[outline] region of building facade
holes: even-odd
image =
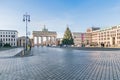
[[[17,44],[18,32],[15,30],[0,30],[0,45],[3,46],[5,45],[3,44],[9,44],[13,47],[18,45]]]
[[[26,37],[24,36],[20,37],[18,37],[17,42],[17,46],[20,47],[25,47],[26,41]]]
[[[77,32],[73,32],[72,34],[74,41],[74,45],[76,46],[89,45],[91,42],[91,37],[92,37],[90,32],[90,34],[88,33],[83,33]]]
[[[120,47],[120,25],[116,26],[113,26],[108,28],[102,29],[101,29],[98,27],[94,27],[88,28],[86,32],[84,33],[77,32],[73,32],[72,34],[74,41],[74,43],[76,46],[79,45],[81,46],[83,44],[86,46],[87,45],[100,46],[100,48],[103,43],[104,45],[104,47]]]
[[[17,42],[17,46],[20,47],[25,47],[26,45],[26,37],[24,36],[20,37],[18,37]],[[31,46],[29,45],[33,46],[32,45],[31,39],[27,38],[27,45]]]
[[[34,45],[38,45],[36,46],[42,45],[40,46],[45,45],[55,45],[56,43],[57,33],[54,31],[47,31],[49,30],[44,27],[42,31],[33,31],[33,39]],[[37,42],[36,44],[34,43]],[[45,42],[44,40],[45,38]],[[36,38],[36,39],[35,40],[35,38]]]
[[[87,28],[87,33],[91,34],[93,36],[91,38],[93,43],[95,43],[99,46],[101,46],[101,44],[104,44],[106,48],[107,47],[120,47],[120,25],[116,26],[113,26],[109,28],[94,30],[88,30]]]
[[[62,45],[62,38],[56,38],[56,44],[54,45],[59,46],[61,43]]]

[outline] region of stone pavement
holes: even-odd
[[[28,57],[10,58],[5,58],[0,59],[0,80],[120,80],[120,51],[86,51],[62,49],[58,48],[57,48],[36,47],[32,49],[33,56]]]
[[[24,49],[22,48],[12,48],[14,49],[4,50],[0,51],[0,58],[7,57],[12,57],[17,54],[19,53]]]

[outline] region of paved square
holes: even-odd
[[[85,51],[75,50],[56,48],[38,47],[36,47],[32,49],[33,56],[28,57],[10,58],[0,58],[0,80],[120,80],[120,51]]]
[[[0,58],[8,57],[12,57],[24,50],[24,48],[15,48],[11,49],[5,50],[0,51]]]

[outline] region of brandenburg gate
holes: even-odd
[[[48,31],[49,30],[44,27],[44,29],[42,29],[42,31],[33,31],[33,44],[34,44],[33,46],[36,45],[39,46],[40,44],[42,46],[45,45],[46,47],[47,45],[55,45],[56,44],[56,37],[57,37],[57,33],[55,31]],[[37,42],[36,44],[34,43]],[[44,41],[44,39],[46,40]],[[36,39],[35,39],[36,38]],[[36,41],[35,41],[36,40]]]

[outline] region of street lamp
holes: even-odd
[[[30,23],[30,15],[28,15],[27,13],[23,15],[23,22],[26,22],[26,44],[25,45],[27,51],[27,36],[28,38],[27,33],[27,25],[29,21]]]

